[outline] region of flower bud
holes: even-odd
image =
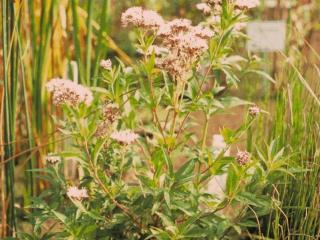
[[[244,166],[247,165],[250,159],[250,155],[249,152],[245,151],[240,151],[237,153],[236,160],[240,166]]]
[[[258,116],[260,112],[260,108],[259,107],[255,105],[256,106],[253,106],[249,108],[249,112],[250,116],[254,117]]]

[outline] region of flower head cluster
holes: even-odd
[[[198,3],[196,6],[197,9],[201,11],[205,14],[209,14],[211,12],[211,8],[208,4],[204,3]]]
[[[259,115],[260,113],[260,108],[259,107],[255,105],[256,106],[253,106],[249,108],[249,112],[250,116],[255,117]]]
[[[242,9],[248,9],[257,7],[260,3],[259,0],[236,0],[235,2],[235,6],[236,6]]]
[[[68,188],[67,192],[67,196],[72,199],[79,200],[79,201],[89,197],[86,189],[85,188],[81,188],[81,189],[77,187],[73,186],[72,186]]]
[[[162,18],[159,14],[154,11],[150,10],[145,10],[140,7],[131,7],[124,12],[121,17],[121,21],[123,26],[125,27],[131,24],[132,25],[136,27],[143,27],[148,29],[155,30],[159,28],[163,23],[164,22]]]
[[[191,67],[208,48],[208,39],[214,35],[214,32],[207,28],[199,26],[192,26],[190,20],[186,19],[175,19],[162,25],[157,33],[161,40],[161,44],[168,50],[168,54],[157,59],[156,63],[158,67],[168,72],[173,78],[178,79],[182,79],[184,75],[189,71]]]
[[[112,69],[112,63],[110,59],[105,59],[107,60],[101,60],[100,63],[100,67],[101,67],[106,70],[111,71]]]
[[[46,86],[48,91],[53,93],[53,103],[56,105],[60,105],[65,104],[73,106],[77,105],[81,103],[85,103],[86,105],[90,105],[93,100],[93,96],[91,91],[87,88],[70,80],[57,78],[49,81]]]
[[[99,124],[96,131],[95,135],[98,137],[102,137],[107,135],[112,126],[113,123],[120,117],[119,110],[118,106],[116,104],[106,103],[102,108],[102,120]]]
[[[222,11],[222,0],[204,0],[204,2],[196,4],[196,8],[201,11],[205,14],[210,14],[210,13],[214,16],[220,16]]]
[[[51,164],[55,164],[60,162],[61,161],[61,157],[53,154],[48,154],[45,158],[46,161]]]
[[[192,32],[198,37],[202,39],[207,39],[207,40],[213,37],[214,36],[214,32],[210,29],[206,27],[204,27],[197,25],[199,26],[196,26],[192,28]]]
[[[156,62],[158,67],[166,71],[175,79],[183,79],[185,74],[188,73],[193,65],[208,48],[208,39],[212,37],[215,34],[208,28],[197,26],[192,26],[192,22],[187,19],[175,19],[166,23],[159,14],[150,10],[144,10],[140,7],[132,7],[123,13],[121,18],[123,26],[127,26],[130,24],[137,27],[142,27],[155,30],[157,35],[160,39],[158,46],[152,46],[143,54],[150,55],[154,52],[157,57]]]
[[[211,12],[215,20],[218,20],[221,15],[222,11],[222,0],[204,0],[204,2],[196,4],[196,8],[201,11],[205,14],[210,14]],[[235,12],[238,15],[239,11],[253,8],[257,7],[260,3],[259,0],[234,0],[232,1],[235,7],[236,7]]]
[[[240,151],[237,153],[236,160],[237,161],[239,165],[244,166],[248,164],[250,159],[250,155],[249,152],[245,151]]]
[[[117,131],[111,134],[111,138],[121,143],[122,144],[131,144],[140,136],[129,130],[124,130],[122,131]]]
[[[106,103],[103,107],[102,112],[103,110],[102,116],[103,114],[103,120],[108,121],[110,123],[112,123],[116,121],[119,117],[119,107],[115,104],[110,103]]]

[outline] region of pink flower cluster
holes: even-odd
[[[206,1],[202,3],[198,3],[196,6],[197,9],[201,11],[205,14],[213,13],[214,16],[220,16],[221,14],[222,9],[221,4],[222,6],[222,1],[220,0],[206,0]],[[248,9],[257,7],[260,3],[259,0],[233,0],[233,3],[236,8],[239,8],[236,10],[243,9]]]
[[[218,16],[220,17],[222,9],[222,5],[221,7],[222,1],[220,0],[206,0],[202,3],[200,3],[196,4],[196,8],[201,11],[205,14],[210,14],[210,13],[214,16]]]
[[[119,110],[118,106],[115,104],[107,103],[103,105],[102,112],[102,120],[99,124],[96,131],[95,135],[98,137],[103,137],[107,135],[110,131],[112,127],[112,124],[120,117]]]
[[[191,21],[187,19],[175,19],[166,23],[159,14],[150,10],[144,10],[140,7],[131,7],[122,14],[122,22],[124,26],[131,24],[137,27],[143,27],[147,29],[152,29],[156,31],[156,35],[160,38],[159,46],[153,46],[144,54],[149,55],[154,52],[157,57],[156,63],[159,68],[166,71],[175,79],[183,79],[185,74],[190,70],[192,66],[208,48],[208,41],[215,33],[208,28],[200,26],[192,26]]]
[[[166,71],[175,79],[183,79],[185,74],[190,70],[194,62],[198,61],[201,56],[208,48],[208,39],[214,36],[214,32],[208,28],[200,26],[192,26],[190,20],[186,19],[175,19],[171,21],[166,23],[159,28],[157,35],[161,40],[160,44],[168,49],[168,54],[160,58],[158,58],[156,62],[158,67]]]
[[[121,21],[123,26],[125,27],[131,24],[132,25],[136,27],[143,27],[148,29],[155,30],[159,28],[163,23],[164,22],[162,18],[159,14],[154,11],[150,10],[145,10],[140,7],[131,7],[124,12],[121,17]]]
[[[117,141],[122,144],[131,144],[140,136],[129,130],[124,130],[122,131],[117,131],[111,134],[111,138]]]
[[[56,105],[60,105],[65,104],[73,106],[77,105],[81,103],[85,103],[86,105],[90,105],[93,100],[93,96],[91,91],[87,88],[70,80],[64,79],[55,78],[55,79],[50,80],[46,85],[48,91],[53,93],[53,103]]]
[[[110,59],[105,59],[107,60],[101,60],[100,63],[100,67],[101,67],[106,70],[111,71],[112,69],[112,63]]]
[[[67,196],[72,199],[79,200],[79,201],[81,200],[89,197],[86,189],[84,188],[79,189],[78,187],[72,186],[68,188],[67,192]]]
[[[260,113],[260,108],[259,107],[255,105],[256,106],[253,106],[249,108],[249,112],[250,116],[255,117],[259,115]]]
[[[237,161],[239,165],[244,166],[248,164],[250,159],[250,155],[249,152],[245,151],[240,151],[237,153],[236,160]]]

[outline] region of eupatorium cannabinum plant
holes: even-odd
[[[256,225],[257,216],[267,213],[274,204],[271,197],[264,194],[264,189],[280,179],[282,172],[289,171],[280,152],[263,159],[248,149],[241,149],[232,156],[226,154],[232,145],[241,140],[261,111],[257,106],[251,107],[243,124],[236,130],[222,129],[223,147],[213,150],[207,145],[209,119],[212,115],[223,112],[233,107],[250,103],[228,95],[228,88],[237,85],[240,75],[245,76],[253,60],[233,55],[233,44],[245,35],[240,30],[247,20],[246,11],[258,5],[258,1],[207,1],[196,6],[205,13],[205,20],[197,25],[186,19],[165,20],[156,12],[138,7],[127,9],[120,18],[124,28],[134,30],[137,37],[136,48],[141,58],[130,68],[109,59],[101,61],[101,77],[103,81],[98,89],[82,86],[70,80],[54,79],[48,82],[47,89],[52,95],[52,102],[63,110],[64,116],[56,120],[58,130],[69,139],[70,147],[47,156],[46,180],[50,182],[50,187],[33,202],[34,235],[22,234],[29,239],[41,239],[41,224],[48,221],[53,222],[52,234],[46,233],[46,238],[63,239],[221,239],[239,235],[248,227]],[[223,195],[219,196],[208,190],[208,182],[215,177],[224,174],[226,178]],[[79,180],[67,179],[62,168],[71,158],[77,161],[79,168]],[[193,117],[202,112],[206,121],[197,135],[189,128],[196,123]]]

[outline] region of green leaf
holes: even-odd
[[[161,229],[155,228],[151,228],[150,230],[152,233],[152,235],[146,238],[146,240],[150,239],[154,239],[155,236],[157,238],[155,239],[162,240],[170,240],[172,239],[169,233],[168,233]]]
[[[81,202],[76,200],[72,200],[73,204],[82,212],[89,215],[92,218],[96,220],[103,220],[104,218],[100,216],[99,215],[92,212],[93,211],[88,211]]]
[[[95,166],[97,163],[98,157],[101,151],[101,150],[106,142],[107,140],[107,138],[102,138],[104,139],[99,139],[96,144],[94,148],[94,150],[92,154],[92,159]]]
[[[228,128],[224,127],[220,132],[223,137],[223,138],[227,144],[230,144],[234,142],[235,140],[235,132],[232,130]]]
[[[140,181],[141,182],[143,187],[146,187],[148,191],[152,191],[155,187],[156,186],[153,180],[146,176],[138,175],[137,176],[137,177]]]
[[[65,215],[54,210],[51,210],[51,211],[55,216],[55,217],[61,221],[62,223],[67,224],[67,220],[66,222],[67,219],[67,215],[66,217]]]
[[[232,157],[225,157],[218,159],[212,163],[210,170],[211,174],[214,175],[218,175],[223,173],[223,169],[229,164],[232,162],[233,162],[234,158]]]
[[[163,155],[164,160],[167,166],[169,172],[169,176],[172,177],[174,176],[173,165],[170,158],[166,153],[164,148],[162,146],[161,148]]]
[[[175,174],[176,184],[179,185],[183,184],[193,179],[194,175],[195,160],[193,159],[192,159],[188,161],[181,167],[179,169]]]
[[[271,199],[267,196],[259,196],[253,193],[247,192],[241,192],[236,196],[236,200],[244,204],[252,205],[253,206],[260,207],[271,208]]]
[[[170,217],[162,213],[158,212],[155,213],[160,217],[160,218],[165,226],[170,227],[176,226],[175,225],[174,220],[173,222],[170,218]]]
[[[226,98],[221,98],[221,100],[220,101],[225,108],[231,108],[243,105],[248,105],[252,104],[252,103],[241,99],[236,97],[224,97]]]
[[[164,192],[164,197],[165,201],[169,208],[170,210],[172,208],[171,203],[171,201],[170,190],[167,190],[167,188]]]
[[[245,73],[254,73],[263,77],[271,82],[275,84],[276,82],[270,75],[263,71],[259,70],[255,70],[249,69],[248,71],[247,69]]]
[[[237,170],[235,166],[232,163],[229,168],[228,173],[226,185],[226,192],[229,197],[233,195],[236,190],[240,179],[239,180],[239,175]]]
[[[155,173],[156,177],[159,177],[162,173],[163,167],[165,163],[163,154],[163,150],[158,148],[152,154],[151,160],[153,164],[156,174]]]

